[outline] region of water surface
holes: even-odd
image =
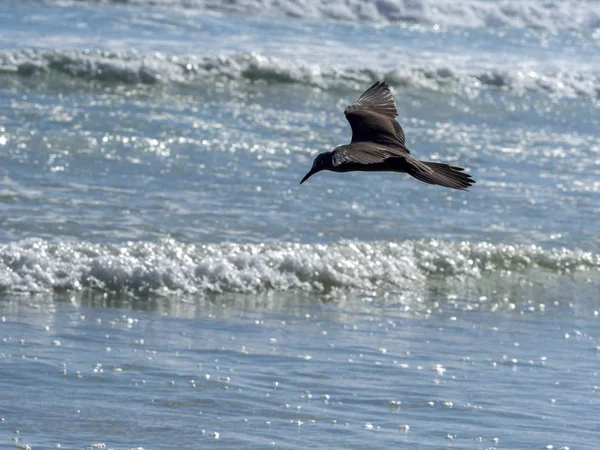
[[[0,5],[0,265],[0,443],[33,448],[192,448],[212,445],[228,448],[362,448],[366,446],[430,448],[595,448],[600,438],[598,426],[598,322],[600,277],[599,192],[600,11],[594,1],[544,2],[371,2],[264,2],[158,1],[133,0],[128,2],[8,1]],[[316,154],[347,142],[351,134],[341,111],[377,79],[390,84],[413,156],[464,166],[478,182],[468,193],[426,185],[400,174],[320,173],[298,187]]]

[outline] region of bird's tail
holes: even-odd
[[[464,168],[441,163],[420,161],[419,165],[408,171],[409,174],[419,180],[429,184],[439,185],[450,188],[461,190],[466,190],[475,182],[469,174],[464,172]],[[421,164],[427,167],[425,168],[420,168]]]

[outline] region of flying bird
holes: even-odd
[[[343,111],[352,129],[352,139],[350,144],[338,146],[332,151],[317,155],[310,170],[299,183],[302,184],[315,173],[325,170],[337,172],[362,171],[388,171],[406,173],[423,182],[460,190],[466,190],[475,182],[469,174],[465,173],[463,168],[442,163],[421,161],[411,156],[405,144],[405,135],[401,126],[395,119],[398,114],[394,100],[387,84],[377,81],[352,104]]]

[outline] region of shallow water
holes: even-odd
[[[550,305],[540,311],[538,305],[519,305],[509,311],[493,312],[484,307],[471,311],[446,305],[412,313],[399,307],[364,303],[319,306],[297,304],[298,299],[290,298],[284,308],[262,310],[237,299],[227,306],[210,302],[195,304],[156,304],[147,311],[98,307],[102,302],[3,302],[1,378],[13,388],[3,391],[4,404],[12,405],[2,424],[4,437],[35,447],[77,448],[100,443],[112,448],[176,448],[215,445],[227,448],[363,448],[368,445],[431,448],[541,448],[546,445],[593,449],[598,433],[596,416],[581,412],[598,410],[597,336],[598,311],[581,311],[567,304]]]
[[[73,448],[184,448],[213,445],[231,448],[362,448],[366,446],[428,448],[595,448],[600,440],[598,425],[598,322],[600,277],[599,192],[600,9],[591,1],[509,3],[480,0],[415,2],[262,2],[259,9],[243,0],[231,2],[134,0],[126,2],[10,1],[0,4],[0,418],[0,445]],[[320,173],[298,188],[315,155],[348,141],[350,131],[341,111],[377,78],[390,83],[413,156],[464,166],[478,182],[468,193],[424,185],[400,174]]]

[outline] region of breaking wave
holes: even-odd
[[[324,67],[299,61],[286,61],[253,53],[245,53],[223,56],[175,56],[156,53],[144,55],[134,51],[120,52],[80,50],[66,51],[16,50],[0,52],[0,75],[24,77],[49,76],[122,84],[196,84],[217,79],[257,81],[276,83],[295,83],[324,88],[357,87],[378,80],[384,80],[393,86],[442,91],[455,91],[479,89],[501,89],[518,93],[533,92],[559,97],[586,97],[594,99],[600,98],[600,74],[567,71],[544,73],[524,69],[502,70],[493,69],[470,72],[450,67],[407,67],[403,65],[397,68],[376,70],[370,68]]]
[[[552,273],[570,273],[580,271],[600,271],[600,255],[582,251],[544,248],[533,246],[462,242],[458,243],[428,240],[364,243],[345,242],[323,245],[285,243],[271,244],[223,244],[201,245],[184,244],[171,239],[150,243],[102,244],[59,242],[30,239],[23,241],[0,245],[0,291],[6,293],[44,293],[87,290],[145,295],[288,292],[298,291],[325,294],[332,291],[368,291],[399,288],[413,289],[424,286],[430,279],[452,279],[479,278],[496,275],[522,274],[532,270],[540,270]]]
[[[600,27],[600,5],[594,2],[581,0],[522,0],[518,1],[508,0],[495,1],[479,0],[370,0],[232,0],[225,1],[216,0],[87,0],[93,2],[125,4],[142,7],[155,7],[192,9],[211,12],[313,19],[421,24],[429,25],[434,24],[447,27],[507,27],[555,30],[564,29],[592,29]]]

